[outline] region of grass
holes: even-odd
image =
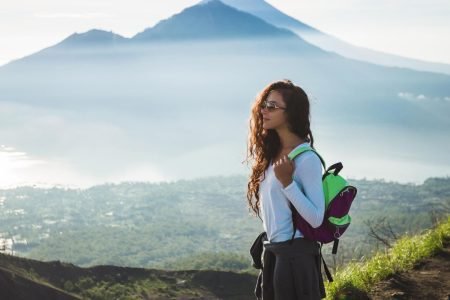
[[[376,283],[384,279],[393,274],[410,269],[418,262],[423,259],[431,256],[438,251],[443,248],[444,241],[450,239],[450,216],[449,216],[434,228],[426,231],[422,234],[414,236],[406,236],[398,240],[391,249],[387,250],[386,253],[378,253],[366,262],[351,263],[334,275],[334,283],[325,282],[327,295],[327,299],[346,299],[344,291],[347,289],[357,289],[362,291],[369,292],[371,287]]]

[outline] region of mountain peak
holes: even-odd
[[[197,5],[226,5],[220,0],[203,0]]]
[[[283,28],[290,29],[292,28],[299,29],[303,31],[321,32],[316,29],[282,12],[267,2],[263,0],[222,0],[225,5],[228,5],[244,12],[249,13],[278,27]]]
[[[205,4],[211,2],[220,2],[225,5],[231,6],[235,7],[230,3],[238,2],[243,3],[241,4],[245,6],[252,5],[259,5],[262,3],[267,3],[263,0],[237,0],[233,1],[221,0],[203,0],[198,4]]]
[[[59,45],[64,46],[74,47],[93,46],[112,46],[122,42],[127,39],[122,36],[117,34],[116,34],[111,31],[107,31],[98,29],[92,29],[82,33],[74,33],[62,41]]]
[[[248,13],[241,11],[218,0],[204,0],[198,4],[187,8],[169,18],[158,23],[152,28],[147,29],[133,37],[133,40],[142,42],[156,40],[216,39],[243,38],[272,37],[296,37],[293,33],[287,30],[278,28]]]

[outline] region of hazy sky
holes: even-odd
[[[408,0],[380,0],[376,1],[362,0],[267,0],[270,4],[301,21],[352,44],[399,55],[431,61],[450,63],[450,0],[432,0],[428,1]],[[111,31],[129,37],[186,8],[200,2],[200,0],[177,0],[163,1],[133,0],[126,1],[108,0],[80,0],[76,1],[58,0],[17,0],[13,1],[3,1],[0,7],[0,65],[33,53],[59,42],[74,32],[81,33],[94,28]],[[64,178],[64,183],[89,184],[100,178],[86,176],[71,169],[63,159],[52,157],[52,162],[37,158],[36,154],[23,149],[16,149],[14,145],[5,145],[0,139],[0,187],[26,182],[35,182],[38,177],[43,183]],[[387,165],[395,165],[397,171],[395,180],[402,180],[420,182],[424,176],[447,174],[446,166],[435,166],[425,162],[397,161],[383,163]],[[164,174],[154,167],[138,166],[142,169],[123,170],[119,175],[112,174],[107,180],[115,182],[137,178],[153,181],[165,180]],[[0,113],[17,116],[18,111],[26,122],[37,114],[33,108],[25,106],[11,107],[12,103],[0,103]],[[362,169],[366,158],[354,159],[348,169],[356,171],[351,178],[362,178],[361,174],[370,174],[379,178],[393,174],[385,174],[384,169],[380,168],[380,173]],[[44,124],[61,121],[50,112],[39,112],[38,117]],[[70,127],[76,132],[91,132],[77,124]],[[422,172],[412,172],[413,167]],[[245,1],[262,1],[260,0],[241,0]],[[44,168],[46,177],[42,177]]]
[[[446,0],[380,0],[376,1],[362,0],[268,0],[269,3],[288,14],[318,29],[356,45],[410,57],[433,61],[450,63],[450,1]],[[93,28],[108,30],[129,37],[184,9],[201,1],[199,0],[181,0],[159,1],[137,0],[122,1],[112,0],[80,0],[76,1],[58,0],[16,0],[14,1],[2,1],[0,9],[0,65],[32,53],[58,42],[74,32],[83,32]]]

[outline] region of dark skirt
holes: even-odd
[[[275,298],[281,300],[298,299],[313,300],[325,298],[325,291],[324,284],[321,272],[321,261],[319,249],[319,243],[301,238],[295,238],[292,243],[288,241],[264,244],[265,250],[274,255],[275,259],[273,267],[273,277],[271,283],[266,281],[265,285],[272,284]]]

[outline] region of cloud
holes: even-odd
[[[429,96],[422,94],[416,94],[408,92],[400,92],[396,95],[400,98],[408,101],[417,102],[426,102],[424,101],[430,102],[432,101],[442,103],[449,103],[450,105],[450,96],[440,97],[435,97]]]
[[[17,151],[12,147],[4,145],[0,145],[0,161],[2,164],[4,169],[9,169],[9,170],[21,168],[25,168],[40,164],[46,163],[42,160],[35,159],[30,157],[26,152],[21,152]]]
[[[0,145],[0,188],[6,188],[15,186],[18,182],[23,182],[26,176],[25,175],[32,170],[39,168],[44,171],[48,164],[44,161],[29,156],[26,152],[18,151],[13,147],[4,145]],[[41,178],[40,176],[35,178]],[[42,175],[42,171],[40,174]]]
[[[0,145],[0,151],[14,151],[14,148],[13,147],[9,147],[4,145]]]
[[[98,13],[94,12],[92,13],[35,13],[34,16],[38,18],[64,18],[81,19],[85,19],[104,18],[110,18],[115,16],[112,14],[102,13]]]

